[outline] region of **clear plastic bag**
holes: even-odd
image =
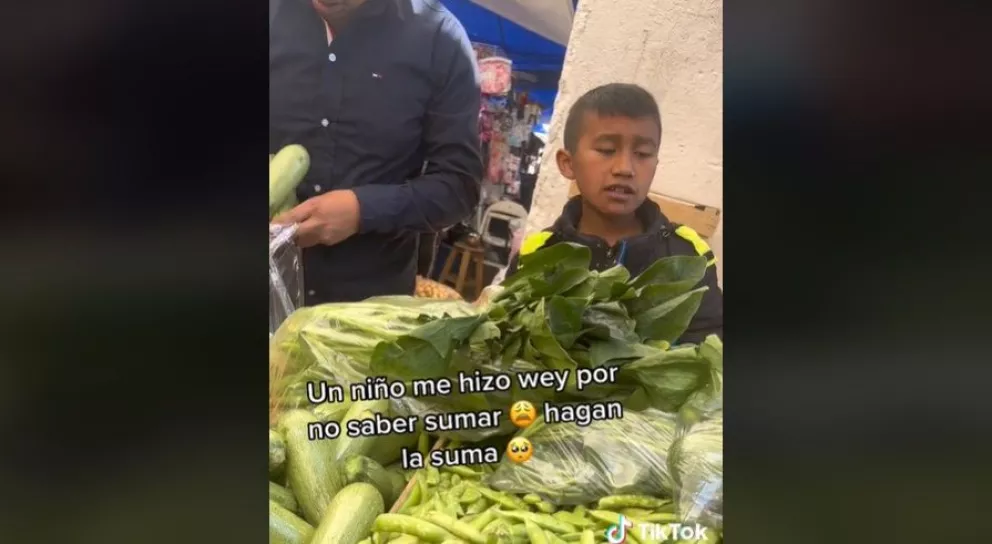
[[[303,274],[300,248],[293,241],[298,226],[269,225],[270,314],[270,337],[291,313],[303,305]]]
[[[640,494],[662,497],[670,497],[674,483],[669,472],[668,455],[676,434],[677,423],[675,415],[655,409],[647,409],[639,412],[625,411],[622,419],[596,421],[585,427],[572,423],[545,424],[540,419],[521,434],[533,443],[533,455],[526,463],[516,464],[504,458],[487,483],[496,489],[513,493],[534,493],[551,502],[560,505],[587,504],[605,496],[617,494]]]
[[[680,425],[679,435],[672,446],[668,461],[675,485],[674,495],[677,513],[683,523],[698,523],[722,531],[723,525],[722,512],[723,490],[723,417],[721,412],[698,422]]]
[[[306,382],[323,382],[342,386],[347,390],[350,384],[360,382],[373,375],[370,368],[373,351],[381,341],[394,339],[420,326],[426,321],[444,316],[460,316],[475,315],[475,309],[467,302],[429,299],[402,296],[374,297],[361,302],[325,304],[297,309],[279,326],[270,341],[271,393],[282,409],[307,407]]]

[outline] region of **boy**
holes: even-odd
[[[564,177],[577,183],[580,195],[569,200],[561,215],[550,229],[530,236],[523,244],[521,254],[528,254],[541,247],[563,242],[581,243],[592,249],[592,269],[605,270],[617,264],[625,266],[634,277],[660,258],[675,255],[705,255],[710,262],[701,284],[709,287],[694,318],[678,343],[698,343],[711,334],[722,336],[722,293],[717,282],[715,258],[704,241],[691,228],[670,223],[656,204],[647,197],[657,166],[661,135],[661,122],[658,106],[650,93],[637,85],[614,83],[595,88],[580,97],[570,109],[564,131],[564,148],[556,151],[557,166]],[[517,265],[514,257],[507,272],[512,274]]]

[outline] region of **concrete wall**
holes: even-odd
[[[556,218],[567,198],[569,182],[561,177],[554,162],[554,151],[560,147],[565,118],[569,107],[581,94],[598,85],[616,81],[637,83],[652,92],[658,101],[662,113],[663,129],[660,162],[653,184],[653,191],[689,201],[719,207],[722,211],[722,87],[723,81],[722,0],[581,0],[575,17],[550,128],[548,141],[534,195],[528,231],[545,228]],[[718,268],[722,284],[722,223],[709,241],[719,260]]]

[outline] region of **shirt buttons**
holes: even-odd
[[[321,120],[321,124],[323,127],[327,127],[329,124],[329,123],[328,119],[325,118]]]
[[[336,56],[334,53],[330,53],[328,57],[330,62],[335,62],[336,60]]]
[[[315,185],[314,188],[315,192],[319,192],[318,193],[322,191],[322,189],[320,185]]]

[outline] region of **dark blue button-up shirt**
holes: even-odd
[[[480,97],[478,72],[470,43],[461,24],[437,0],[367,0],[343,28],[334,29],[332,44],[328,45],[325,26],[308,0],[277,0],[271,3],[270,26],[270,154],[293,142],[305,146],[311,157],[310,171],[298,190],[300,201],[336,189],[353,189],[360,203],[360,233],[335,246],[319,246],[304,251],[304,270],[308,304],[362,299],[371,296],[414,292],[418,233],[437,231],[467,217],[478,203],[482,168],[478,132]]]

